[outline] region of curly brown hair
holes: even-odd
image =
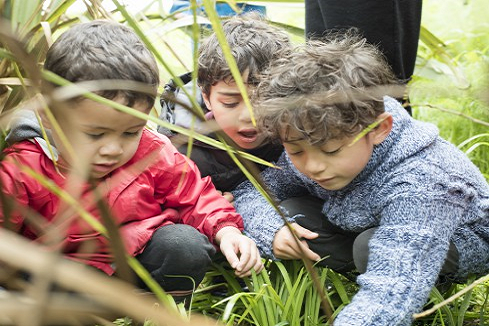
[[[225,36],[238,67],[241,74],[248,70],[248,79],[243,82],[253,85],[258,83],[258,77],[268,66],[270,61],[280,57],[291,50],[291,44],[287,32],[271,25],[267,22],[263,16],[255,12],[250,12],[245,14],[227,19],[222,24]],[[204,94],[209,95],[211,87],[220,81],[226,81],[232,79],[232,75],[215,32],[203,41],[199,49],[198,70],[198,82]]]
[[[255,91],[253,104],[260,125],[269,135],[273,139],[285,138],[291,128],[297,129],[312,144],[322,144],[332,139],[339,139],[356,134],[374,122],[380,114],[384,112],[383,97],[394,91],[399,92],[400,85],[380,50],[368,43],[355,30],[351,29],[343,33],[331,33],[320,40],[312,40],[295,48],[295,50],[272,63],[268,70],[263,75],[260,83]]]

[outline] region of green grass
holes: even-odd
[[[313,326],[322,326],[331,325],[327,314],[321,304],[321,299],[319,294],[312,285],[312,280],[301,261],[272,262],[268,261],[266,265],[266,269],[259,274],[245,279],[240,283],[230,270],[216,264],[194,295],[193,311],[210,316],[228,325],[254,325],[259,326],[282,325],[300,326],[304,325]],[[489,286],[485,278],[478,281],[475,287],[462,296],[452,299],[434,312],[417,319],[413,325],[417,326],[440,325],[465,326],[472,325],[489,325],[489,313],[487,309],[489,294]],[[344,306],[348,304],[358,289],[356,283],[326,268],[316,267],[317,275],[324,286],[327,304],[332,308],[333,316],[337,315]],[[424,309],[429,309],[466,288],[467,284],[454,284],[445,289],[443,294],[434,288]],[[220,289],[220,296],[214,295],[216,288]],[[243,282],[247,285],[244,291],[242,287]],[[219,283],[214,280],[220,277]],[[472,279],[468,284],[476,281]]]
[[[439,127],[441,136],[454,144],[459,146],[479,168],[489,181],[489,139],[487,135],[489,128],[489,25],[487,19],[489,9],[483,1],[465,1],[449,0],[442,3],[438,1],[423,1],[423,16],[422,25],[444,42],[438,48],[430,47],[420,41],[416,70],[411,84],[410,98],[414,105],[414,116],[418,119],[433,123]]]

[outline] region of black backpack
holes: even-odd
[[[184,92],[180,92],[180,86],[179,88],[173,79],[169,79],[171,80],[164,86],[164,90],[160,98],[161,110],[159,118],[172,124],[181,125],[185,126],[184,124],[180,124],[178,120],[178,111],[183,112],[188,112],[189,115],[193,114],[192,111],[192,106],[190,101]],[[192,76],[192,72],[188,72],[179,76],[185,86],[191,86]],[[172,137],[176,133],[166,128],[158,125],[157,131],[162,134],[168,137]],[[206,114],[207,110],[200,91],[198,88],[198,92],[196,95],[196,100]]]

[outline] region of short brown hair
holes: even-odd
[[[55,73],[73,83],[84,81],[107,80],[107,79],[135,81],[149,85],[154,90],[154,94],[149,94],[125,90],[103,90],[95,93],[109,99],[113,99],[121,95],[125,98],[127,106],[132,106],[135,101],[145,101],[149,108],[153,106],[159,83],[159,70],[153,55],[134,31],[130,28],[117,22],[106,20],[95,20],[90,22],[77,24],[71,27],[58,38],[48,50],[44,66],[45,69]]]

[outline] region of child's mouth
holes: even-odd
[[[242,140],[242,141],[247,142],[253,142],[257,139],[258,133],[255,129],[250,129],[248,130],[242,130],[238,131],[238,134]]]
[[[107,173],[113,170],[116,165],[116,163],[111,163],[109,164],[93,164],[92,167],[93,171],[99,173]]]

